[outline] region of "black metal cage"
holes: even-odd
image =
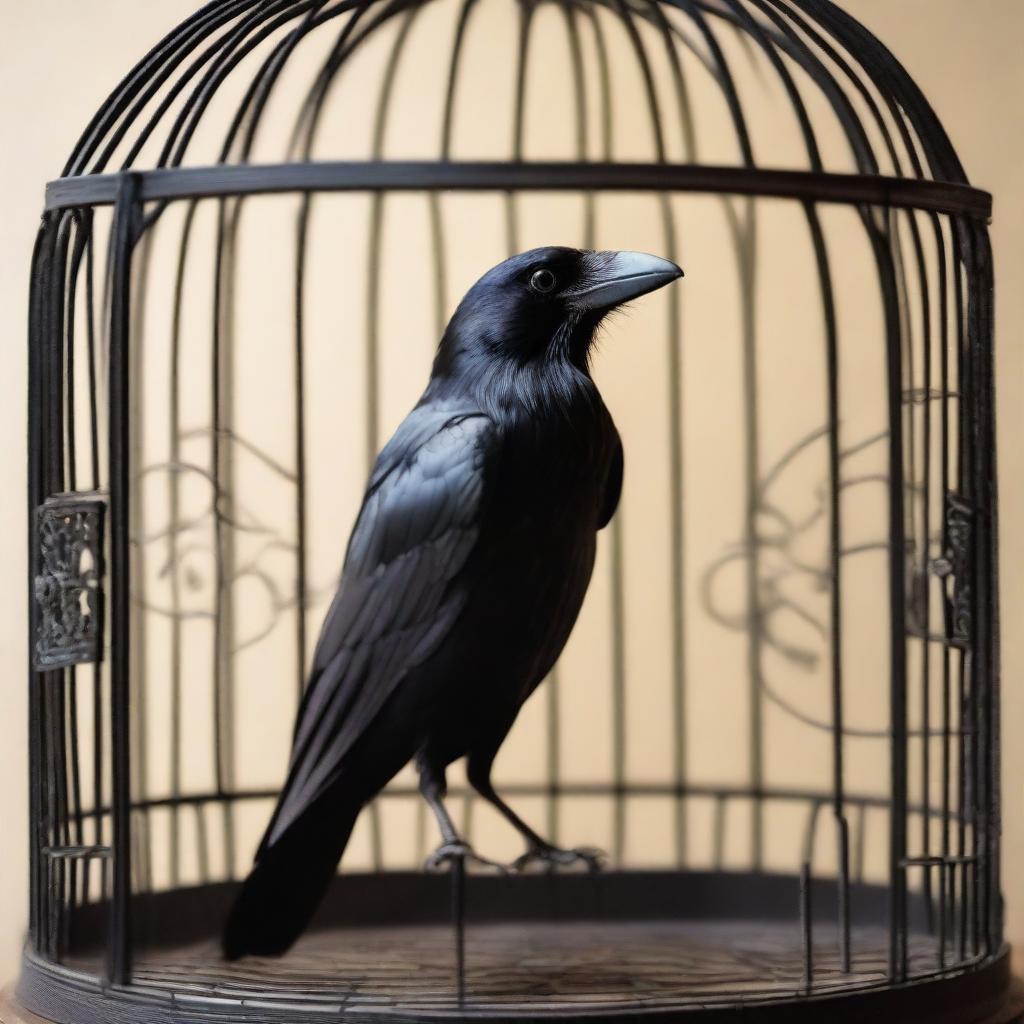
[[[149,51],[97,112],[47,196],[31,272],[29,425],[31,922],[19,995],[30,1008],[57,1021],[564,1019],[978,1020],[998,1012],[1008,982],[999,885],[999,709],[990,196],[973,188],[930,105],[888,49],[829,0],[212,0]],[[414,396],[453,302],[481,270],[530,242],[594,246],[609,241],[678,258],[689,271],[681,296],[658,297],[611,333],[641,335],[625,357],[609,339],[596,372],[622,427],[629,466],[622,511],[603,539],[596,578],[573,643],[514,735],[503,790],[555,836],[607,846],[611,868],[598,876],[442,877],[418,874],[426,826],[413,783],[402,774],[369,809],[315,930],[283,961],[220,962],[214,938],[283,775],[289,725],[368,461]],[[504,843],[467,787],[454,787],[465,830]]]

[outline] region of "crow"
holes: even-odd
[[[360,810],[413,758],[418,769],[421,792],[436,817],[443,842],[427,864],[437,867],[458,857],[489,864],[461,838],[444,806],[447,765],[465,756],[468,781],[526,838],[527,850],[513,865],[519,870],[531,862],[593,864],[594,851],[559,849],[536,833],[499,796],[491,782],[492,762],[525,701],[551,670],[573,628],[593,571],[597,535],[616,511],[623,478],[623,447],[589,370],[595,330],[610,310],[683,276],[676,263],[643,253],[546,247],[516,255],[488,271],[466,294],[441,338],[426,391],[377,457],[347,549],[340,585],[323,624],[298,715],[287,777],[250,872],[230,912],[222,941],[225,957],[283,954],[307,925],[337,868]]]

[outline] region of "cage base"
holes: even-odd
[[[277,1024],[319,1021],[638,1021],[642,1020],[733,1021],[934,1021],[938,1024],[1000,1024],[1021,1019],[1008,990],[1006,956],[958,974],[891,988],[887,982],[887,935],[879,929],[855,929],[851,973],[840,972],[837,945],[831,938],[814,943],[812,980],[808,987],[798,929],[775,922],[644,922],[479,924],[470,928],[461,1000],[451,928],[441,925],[329,928],[306,935],[286,957],[224,962],[214,940],[148,951],[137,959],[132,987],[119,989],[101,985],[102,956],[77,955],[62,966],[28,958],[19,994],[23,1003],[59,1024],[166,1024],[195,1021]],[[935,966],[935,939],[916,935],[910,947],[910,970],[920,974]]]
[[[972,1015],[963,1016],[963,1020],[975,1021],[979,1024],[1024,1024],[1024,982],[1014,977],[1002,1005],[997,1010],[981,1018],[976,1018]],[[5,1024],[54,1024],[39,1016],[26,1009],[19,1003],[12,986],[0,991],[0,1023]],[[60,1018],[63,1024],[81,1024],[83,1018],[73,1015]]]
[[[108,904],[80,908],[68,931],[74,942],[58,963],[27,950],[18,995],[23,1005],[57,1024],[306,1024],[310,1022],[527,1021],[756,1021],[760,1024],[881,1021],[947,1024],[1004,1024],[1012,1020],[1007,950],[951,965],[956,950],[946,941],[946,965],[940,970],[938,936],[929,932],[920,899],[909,900],[908,976],[914,980],[894,985],[889,978],[889,935],[884,888],[858,883],[852,887],[851,970],[841,970],[834,880],[815,879],[808,891],[810,947],[796,907],[801,886],[794,876],[727,872],[610,872],[595,875],[469,876],[465,886],[464,963],[460,979],[450,877],[417,873],[340,875],[310,930],[285,957],[223,961],[217,937],[238,885],[222,883],[137,896],[133,901],[133,981],[128,987],[106,982]]]

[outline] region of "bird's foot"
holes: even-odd
[[[520,873],[527,871],[532,865],[546,866],[550,868],[583,865],[589,874],[598,872],[605,866],[606,854],[599,849],[586,847],[565,849],[546,844],[542,846],[532,846],[512,863],[511,868],[513,872]]]
[[[443,843],[424,861],[424,869],[429,872],[439,872],[445,868],[454,866],[456,861],[475,864],[486,869],[494,870],[501,874],[508,874],[508,869],[505,865],[488,859],[478,854],[466,843],[459,841]]]

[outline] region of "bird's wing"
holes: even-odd
[[[334,779],[352,745],[365,731],[407,672],[428,657],[448,633],[464,605],[465,593],[451,586],[476,543],[484,497],[484,466],[494,429],[491,420],[479,413],[456,413],[421,408],[413,412],[379,456],[348,546],[341,583],[323,625],[314,657],[311,679],[299,711],[288,777],[264,843],[269,846],[277,839]]]
[[[616,434],[616,444],[605,485],[605,491],[598,523],[598,530],[603,529],[611,520],[617,509],[620,499],[624,475],[624,451],[620,440]]]

